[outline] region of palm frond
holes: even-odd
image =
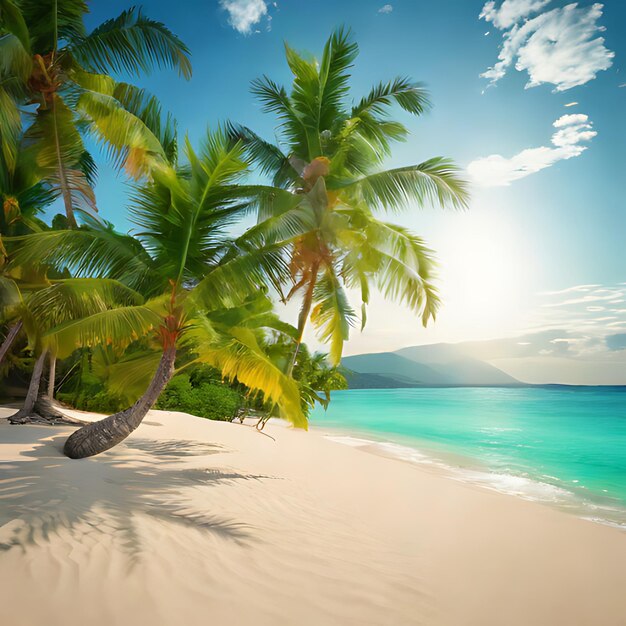
[[[10,33],[17,38],[26,52],[30,52],[30,41],[28,27],[25,21],[19,6],[10,0],[0,0],[0,31],[4,31]]]
[[[368,175],[354,181],[336,184],[338,188],[357,194],[369,206],[380,206],[387,210],[394,210],[415,201],[422,207],[426,202],[437,203],[443,207],[450,205],[457,209],[466,207],[468,199],[467,184],[459,175],[460,170],[448,159],[436,157],[418,165],[402,167]]]
[[[0,84],[0,154],[4,162],[0,162],[0,167],[4,166],[11,174],[16,166],[22,124],[20,111],[15,100],[10,92]]]
[[[186,79],[191,78],[190,52],[186,45],[163,24],[147,17],[143,14],[141,8],[134,7],[124,11],[116,18],[106,21],[85,37],[75,43],[70,49],[72,53],[83,66],[97,72],[107,73],[111,72],[137,74],[150,72],[154,67],[175,69]]]
[[[150,306],[142,305],[113,308],[105,310],[82,319],[76,319],[59,325],[48,331],[43,337],[44,342],[60,359],[68,356],[77,348],[87,346],[115,344],[120,348],[124,347],[158,327],[162,319]]]
[[[242,383],[254,391],[261,391],[266,399],[279,407],[281,416],[297,427],[307,429],[307,420],[302,411],[300,403],[300,395],[296,383],[274,364],[259,343],[253,329],[238,327],[233,327],[223,334],[219,341],[199,341],[196,348],[197,360],[211,365],[219,369],[225,378]]]
[[[261,103],[262,111],[275,113],[279,120],[279,127],[290,147],[292,153],[299,158],[310,160],[309,138],[307,132],[307,128],[303,121],[301,114],[294,107],[284,87],[280,86],[266,76],[251,81],[251,92]],[[319,144],[319,138],[315,142]]]
[[[115,99],[119,101],[126,110],[141,120],[160,142],[168,162],[174,164],[177,157],[177,129],[175,120],[170,113],[164,114],[160,103],[156,97],[145,90],[126,83],[117,83],[112,94]]]
[[[195,287],[190,295],[194,305],[208,310],[232,306],[251,294],[257,293],[269,285],[278,286],[286,282],[290,275],[283,242],[258,248],[255,244],[248,245],[244,240],[234,243],[221,262],[204,277]]]
[[[81,68],[73,67],[70,74],[77,89],[75,98],[77,107],[83,91],[92,92],[114,99],[126,111],[143,122],[150,132],[158,139],[169,162],[174,164],[177,154],[177,148],[176,125],[171,114],[163,115],[162,107],[158,99],[146,90],[127,83],[117,82],[109,76],[85,71]],[[109,107],[113,108],[113,104],[109,103]]]
[[[117,279],[132,288],[139,290],[145,294],[160,293],[163,288],[163,282],[151,258],[136,238],[117,233],[111,228],[103,225],[92,223],[90,229],[45,231],[14,238],[15,245],[12,251],[11,266],[51,267],[60,273],[68,269],[74,277],[108,277]]]
[[[359,118],[365,113],[382,115],[394,102],[411,114],[418,115],[422,114],[430,107],[429,94],[422,83],[412,81],[405,77],[398,77],[386,83],[382,82],[373,87],[371,91],[352,109],[351,118]]]
[[[47,327],[52,327],[71,320],[82,318],[119,306],[127,306],[143,304],[143,299],[140,294],[116,280],[103,278],[72,278],[52,281],[50,286],[36,291],[28,298],[27,305],[34,317]]]
[[[78,168],[82,173],[88,185],[94,188],[97,181],[98,169],[97,165],[92,155],[86,149],[80,156],[78,164]]]
[[[28,47],[25,48],[23,42],[16,36],[7,32],[0,33],[0,83],[5,88],[9,89],[16,95],[19,93],[25,94],[24,86],[31,73],[33,63],[32,58],[28,51]],[[4,30],[0,25],[0,31]]]
[[[331,36],[326,43],[319,69],[319,93],[318,98],[319,108],[317,125],[320,132],[331,129],[335,124],[338,118],[344,117],[343,103],[349,91],[348,84],[350,77],[349,70],[358,55],[358,45],[352,39],[350,30],[339,27]]]
[[[151,253],[159,266],[167,269],[171,278],[179,282],[200,280],[210,268],[218,263],[227,250],[231,240],[228,230],[237,219],[248,210],[250,202],[236,184],[248,168],[243,158],[241,144],[230,142],[223,129],[208,132],[199,152],[194,151],[189,142],[185,142],[185,151],[189,164],[183,173],[170,168],[160,168],[153,172],[154,183],[137,188],[133,194],[132,219],[141,229],[139,236]]]
[[[22,304],[22,294],[17,284],[14,280],[0,275],[0,321],[12,316],[10,315],[16,310],[14,309]],[[0,247],[2,244],[0,240]]]
[[[247,127],[229,122],[226,127],[226,131],[231,140],[240,142],[244,148],[246,157],[249,161],[257,166],[261,174],[271,176],[275,187],[285,187],[296,179],[296,174],[287,156],[276,146],[266,141]]]
[[[131,403],[138,399],[145,391],[154,375],[161,358],[161,353],[157,350],[146,350],[140,352],[125,354],[108,365],[104,378],[106,386],[112,393],[122,397]]]
[[[162,160],[166,160],[163,148],[159,140],[140,118],[126,110],[114,97],[91,91],[84,91],[81,95],[78,102],[78,109],[90,120],[95,135],[105,146],[114,164],[118,167],[123,167],[129,175],[136,179],[146,176]]]
[[[88,10],[85,0],[20,0],[19,5],[23,17],[28,27],[32,50],[40,55],[44,55],[56,49],[60,41],[70,42],[77,41],[83,38],[85,34],[83,19]]]
[[[63,194],[73,211],[77,210],[88,216],[94,216],[97,212],[95,195],[82,170],[85,149],[72,112],[58,95],[54,93],[51,107],[47,110],[40,111],[26,133],[26,139],[32,143],[28,149],[34,156],[34,163],[41,175]],[[72,219],[71,213],[68,218]]]
[[[434,283],[436,266],[433,252],[426,245],[423,240],[404,228],[396,225],[380,221],[370,217],[367,224],[361,226],[361,240],[343,260],[342,273],[348,287],[359,288],[364,291],[363,302],[367,304],[369,289],[367,284],[371,278],[384,297],[409,307],[413,312],[421,317],[422,322],[425,327],[429,320],[435,318],[440,302]]]
[[[233,190],[233,195],[245,201],[248,211],[253,213],[256,217],[259,223],[271,217],[280,215],[294,208],[301,201],[298,195],[280,187],[265,185],[253,185],[239,184]]]
[[[349,330],[356,320],[355,314],[349,303],[348,299],[334,271],[330,268],[326,268],[322,276],[318,281],[315,287],[313,297],[314,306],[311,315],[311,321],[318,330],[320,340],[325,343],[330,343],[330,360],[333,365],[338,365],[341,359],[343,344],[349,337]]]

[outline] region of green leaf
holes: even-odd
[[[14,35],[20,42],[26,52],[30,52],[30,42],[28,28],[20,9],[10,0],[0,0],[0,29],[8,32]]]
[[[72,320],[55,327],[46,333],[43,338],[45,342],[59,358],[67,358],[77,347],[114,344],[122,348],[158,327],[162,318],[148,306],[136,306],[120,307],[102,311],[86,318]]]
[[[414,201],[423,206],[426,202],[437,203],[443,207],[450,205],[456,208],[466,208],[468,199],[467,183],[458,176],[459,170],[451,160],[438,157],[417,165],[402,167],[368,175],[352,182],[336,183],[336,188],[352,193],[356,193],[367,205],[374,206],[378,205],[387,210],[395,210]]]
[[[207,363],[219,369],[224,377],[240,382],[254,391],[261,391],[267,399],[279,407],[281,417],[289,421],[296,427],[307,428],[307,420],[302,412],[298,388],[294,380],[283,373],[281,369],[275,365],[261,347],[253,330],[240,327],[232,327],[221,337],[220,341],[200,341],[196,349],[198,361]]]
[[[313,297],[314,307],[311,314],[311,321],[318,330],[320,340],[325,343],[330,343],[330,360],[333,365],[338,365],[341,359],[344,342],[348,340],[350,327],[354,324],[356,317],[347,297],[334,272],[331,268],[326,268],[324,273],[315,286]]]
[[[123,167],[129,175],[136,179],[143,177],[150,173],[152,168],[157,167],[161,161],[166,161],[166,157],[162,146],[159,140],[144,123],[142,120],[125,109],[115,97],[92,91],[84,91],[79,98],[77,107],[87,118],[92,124],[92,128],[96,136],[107,148],[110,156],[117,167]]]
[[[50,286],[36,291],[28,298],[27,305],[32,314],[42,326],[52,327],[71,320],[83,318],[120,306],[138,305],[143,303],[143,299],[140,294],[116,280],[103,278],[72,278],[52,281]]]
[[[81,40],[76,42],[70,49],[72,53],[84,67],[103,73],[128,73],[137,75],[142,72],[148,73],[155,67],[177,69],[180,75],[189,80],[191,76],[190,52],[186,45],[163,24],[147,17],[143,14],[141,8],[134,7],[124,11],[116,18],[106,21]]]
[[[83,19],[88,10],[85,0],[19,0],[19,6],[25,21],[28,26],[32,51],[43,56],[52,51],[57,50],[59,41],[71,42],[81,39],[85,34]]]
[[[379,83],[352,109],[351,118],[358,118],[367,113],[384,114],[394,101],[403,109],[411,114],[418,115],[422,114],[430,107],[429,94],[422,83],[412,81],[408,78],[397,77],[392,81]]]

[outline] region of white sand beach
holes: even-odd
[[[437,625],[458,626],[618,626],[626,624],[626,533],[546,507],[450,479],[437,471],[341,445],[320,435],[269,424],[264,437],[249,426],[210,421],[179,413],[152,411],[128,441],[97,457],[73,462],[60,453],[71,427],[13,426],[0,419],[0,624],[8,626],[173,626],[178,624],[224,626],[363,626]],[[0,418],[13,412],[0,408]]]

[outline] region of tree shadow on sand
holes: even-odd
[[[247,524],[208,513],[211,506],[210,486],[244,480],[258,480],[270,477],[242,474],[197,466],[204,457],[226,451],[221,446],[194,441],[131,439],[96,458],[73,461],[62,455],[62,447],[67,435],[50,437],[51,431],[48,427],[24,427],[24,436],[11,436],[11,443],[32,442],[34,429],[43,431],[35,434],[38,441],[33,449],[22,452],[18,460],[0,463],[0,551],[24,549],[29,545],[46,543],[53,536],[66,531],[79,535],[81,542],[91,542],[100,533],[111,534],[133,565],[140,561],[143,548],[137,524],[138,516],[144,515],[178,525],[189,526],[244,544],[249,536]],[[192,460],[194,467],[189,467],[190,457],[199,457]]]

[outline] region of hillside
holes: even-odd
[[[433,345],[406,347],[395,352],[372,353],[345,357],[341,365],[351,372],[348,376],[349,388],[388,388],[399,387],[457,385],[463,386],[486,385],[517,385],[519,381],[486,362],[469,356],[460,348],[451,344],[431,344]]]

